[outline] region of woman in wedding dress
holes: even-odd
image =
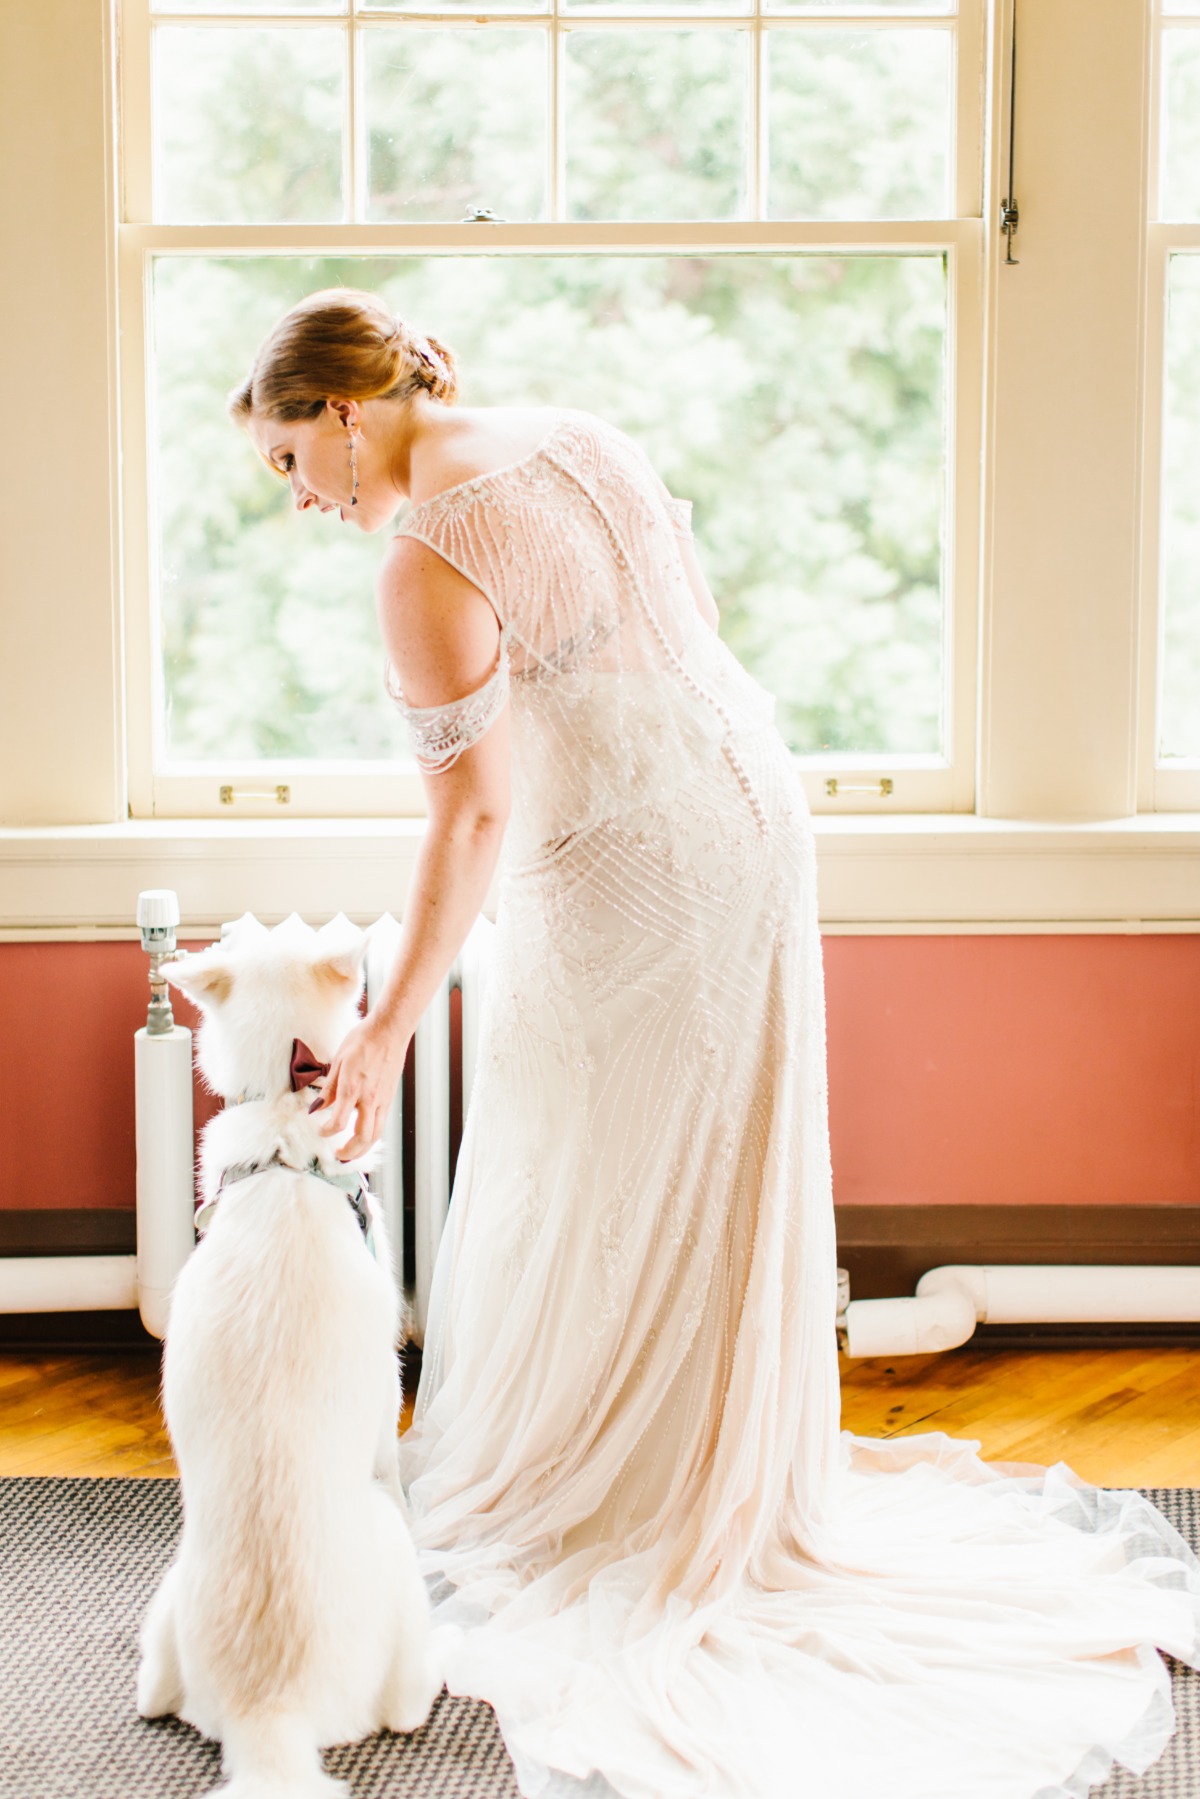
[[[1137,1492],[1090,1487],[1068,1469],[984,1463],[977,1444],[934,1432],[878,1441],[840,1430],[822,976],[813,840],[801,782],[772,720],[773,702],[725,649],[690,536],[688,502],[670,496],[639,447],[615,427],[580,409],[456,408],[450,352],[397,322],[374,297],[340,290],[309,298],[274,329],[231,407],[304,508],[330,509],[374,532],[410,503],[383,558],[378,605],[390,681],[426,777],[430,818],[388,990],[340,1051],[326,1094],[329,1131],[357,1122],[346,1155],[378,1137],[413,1028],[481,906],[503,840],[491,977],[450,1216],[435,1269],[422,1379],[400,1459],[417,1543],[449,1644],[448,1687],[494,1706],[524,1794],[673,1799],[1079,1799],[1119,1761],[1139,1772],[1159,1755],[1174,1726],[1163,1649],[1200,1667],[1200,1563],[1176,1530]]]

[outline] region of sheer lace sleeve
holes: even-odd
[[[692,501],[670,497],[666,502],[667,509],[676,533],[681,537],[689,538],[693,535],[691,523]]]
[[[502,634],[495,670],[481,686],[461,699],[431,708],[413,708],[405,700],[394,668],[389,659],[385,667],[385,688],[404,717],[418,766],[427,772],[440,772],[450,767],[464,751],[478,741],[496,720],[509,698],[509,672],[506,641]]]

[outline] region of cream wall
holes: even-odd
[[[1003,267],[995,222],[1004,106],[997,106],[983,207],[990,346],[977,371],[987,413],[978,815],[818,819],[823,924],[830,929],[1192,929],[1200,915],[1200,818],[1133,819],[1135,773],[1143,339],[1143,175],[1148,143],[1148,0],[1022,0],[1017,152],[1018,268]],[[0,607],[0,827],[0,891],[0,933],[119,929],[141,885],[188,887],[187,915],[207,925],[249,904],[267,913],[323,909],[336,876],[337,904],[367,914],[402,904],[419,826],[393,821],[126,823],[118,572],[113,171],[108,156],[113,66],[107,0],[0,0],[0,218],[6,278],[0,290],[7,427],[0,435]],[[991,18],[992,87],[1003,93],[1004,5]]]
[[[0,308],[5,424],[0,434],[0,603],[3,625],[0,659],[0,824],[112,821],[124,815],[115,494],[116,443],[112,403],[113,316],[111,167],[105,130],[111,102],[106,0],[0,0],[0,240],[3,244]]]
[[[1149,124],[1149,0],[1019,0],[1015,191],[1021,212],[1012,268],[997,255],[993,271],[992,476],[987,497],[992,553],[986,582],[979,811],[994,817],[1118,816],[1135,811],[1145,204]],[[1007,173],[1007,146],[996,159]]]

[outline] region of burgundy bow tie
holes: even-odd
[[[295,1038],[292,1045],[290,1065],[290,1085],[293,1092],[299,1091],[312,1085],[327,1076],[331,1065],[317,1061],[311,1049],[301,1040]]]

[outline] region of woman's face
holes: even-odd
[[[362,411],[355,402],[329,402],[316,418],[299,421],[282,421],[251,415],[247,427],[250,438],[268,463],[288,480],[296,510],[337,511],[344,522],[352,522],[367,534],[376,531],[395,513],[401,498],[380,475],[372,445],[362,434]],[[357,504],[352,506],[354,483],[351,461],[351,441],[358,472]]]

